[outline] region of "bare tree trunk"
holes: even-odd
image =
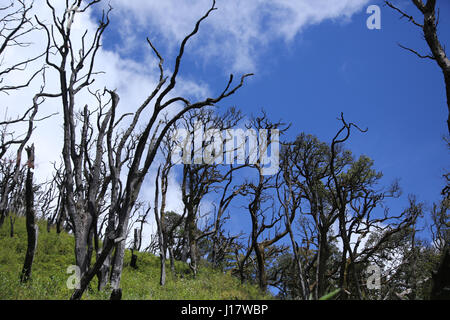
[[[64,198],[62,195],[61,200],[61,206],[59,214],[57,219],[56,226],[56,230],[57,234],[60,234],[62,230],[62,226],[65,220],[65,201],[62,199]]]
[[[416,5],[422,12],[424,16],[424,20],[423,29],[424,37],[432,53],[434,58],[441,69],[443,73],[445,82],[447,99],[447,103],[449,115],[447,121],[449,133],[450,135],[450,61],[446,55],[445,48],[440,42],[437,33],[437,22],[435,8],[436,4],[436,0],[427,0],[426,5],[421,4],[416,0],[413,1]]]
[[[112,290],[111,296],[110,300],[120,300],[122,296],[122,291],[120,287],[121,275],[122,275],[123,265],[125,250],[125,241],[127,234],[126,235],[129,221],[130,213],[127,211],[124,217],[123,221],[119,221],[119,237],[120,241],[115,245],[115,250],[112,262],[111,272],[110,283]],[[131,210],[131,208],[121,210]]]
[[[326,294],[327,286],[325,272],[327,268],[327,264],[329,257],[329,248],[327,234],[326,230],[320,231],[319,255],[318,259],[317,278],[317,291],[318,295],[314,298],[318,299]]]
[[[14,236],[14,227],[15,221],[16,219],[11,216],[10,217],[10,237],[13,238]]]
[[[446,73],[444,73],[444,76],[446,88],[447,102],[449,113],[448,119],[447,121],[449,133],[450,135],[450,66]]]
[[[155,182],[155,192],[154,209],[155,219],[157,223],[158,240],[160,259],[160,285],[164,287],[166,280],[166,268],[165,264],[166,260],[166,248],[164,232],[164,215],[165,197],[165,193],[166,189],[164,183],[164,176],[162,179],[162,201],[161,208],[159,208],[159,184],[160,172],[161,166],[158,170]]]
[[[254,250],[256,257],[258,269],[258,273],[259,285],[260,288],[264,293],[267,289],[267,276],[265,268],[264,247],[255,241],[254,244]]]
[[[6,210],[0,210],[0,229],[3,226],[4,222],[5,219],[7,214],[6,215]]]
[[[138,230],[136,227],[134,230],[134,237],[133,246],[131,252],[132,254],[130,263],[130,267],[137,269],[137,255],[133,252],[136,250],[137,250],[139,238],[138,234]]]
[[[197,225],[196,227],[196,222],[195,220],[196,216],[196,212],[197,211],[192,208],[188,208],[188,214],[186,218],[186,227],[188,235],[189,255],[190,261],[189,266],[193,273],[194,277],[197,275],[198,268],[197,253],[198,252],[197,247],[196,236],[195,232]]]
[[[422,59],[426,58],[435,60],[442,71],[444,76],[444,80],[446,88],[447,104],[449,114],[447,120],[448,130],[450,134],[450,59],[447,57],[445,49],[445,44],[442,44],[439,39],[437,25],[438,27],[439,14],[436,16],[436,0],[426,0],[425,4],[423,0],[412,0],[413,4],[419,9],[423,16],[423,24],[416,22],[414,18],[395,6],[389,1],[385,1],[386,4],[400,13],[404,17],[408,18],[409,22],[422,29],[424,37],[432,54],[433,55],[423,55],[412,49],[399,45],[403,48],[415,54]]]
[[[160,254],[160,265],[161,269],[160,280],[160,285],[163,286],[165,285],[166,281],[166,268],[165,264],[166,260],[166,255],[164,251],[163,250]]]
[[[175,274],[175,270],[174,259],[173,247],[171,246],[170,245],[168,249],[169,253],[170,267],[172,274]]]
[[[104,289],[108,283],[110,269],[111,261],[111,253],[108,253],[103,264],[102,264],[97,273],[98,283],[98,291],[100,291]],[[105,237],[103,246],[102,250],[98,253],[97,259],[102,253],[105,248],[109,246],[109,242],[111,242],[108,237]],[[106,233],[107,235],[108,233],[108,229]]]
[[[76,263],[79,268],[80,268],[81,274],[84,274],[88,269],[90,265],[90,262],[88,258],[88,244],[87,246],[88,238],[88,232],[84,229],[78,232],[77,231],[77,236],[75,238],[75,253]]]
[[[33,179],[34,161],[34,145],[30,146],[32,147],[26,149],[28,156],[28,169],[25,188],[26,217],[26,226],[28,239],[28,243],[27,250],[23,267],[21,275],[21,282],[24,283],[28,281],[31,277],[32,271],[32,266],[34,258],[37,245],[38,231],[38,227],[35,222],[34,201]]]
[[[111,269],[110,286],[111,284],[112,291],[110,299],[113,300],[121,300],[122,295],[122,291],[120,287],[120,284],[123,266],[123,260],[125,249],[125,242],[123,241],[119,243],[115,246],[114,256],[112,260],[113,262]]]
[[[106,258],[110,255],[112,249],[113,249],[115,241],[111,238],[112,234],[107,234],[107,238],[110,241],[105,242],[105,245],[92,268],[89,269],[86,273],[82,274],[80,282],[80,288],[75,290],[71,297],[71,300],[79,300],[82,296],[87,287],[92,279],[100,270],[104,263]]]
[[[432,273],[432,280],[433,286],[432,284],[431,299],[434,300],[450,300],[450,246],[448,243],[444,248],[441,260],[439,265],[437,271]]]

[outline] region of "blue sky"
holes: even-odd
[[[354,133],[347,145],[356,154],[363,153],[374,159],[376,168],[383,171],[385,183],[399,177],[405,194],[416,193],[421,201],[438,201],[444,182],[442,178],[443,168],[448,169],[449,155],[441,136],[447,132],[446,121],[447,113],[445,91],[442,73],[433,61],[421,59],[397,46],[397,42],[427,52],[421,34],[415,28],[389,9],[382,6],[382,30],[367,30],[364,25],[367,15],[363,12],[354,16],[351,22],[343,24],[327,22],[309,28],[288,48],[281,51],[270,70],[241,91],[242,105],[251,106],[252,111],[261,106],[265,108],[271,116],[292,122],[291,134],[302,131],[315,134],[324,141],[330,141],[340,125],[336,118],[342,110],[346,119],[370,130],[366,134]],[[450,39],[450,8],[448,2],[441,10],[441,40]],[[269,60],[275,53],[274,49],[266,55]],[[406,204],[406,196],[400,203]]]
[[[282,120],[292,124],[287,137],[292,138],[302,132],[317,135],[321,140],[329,142],[340,127],[337,117],[343,112],[346,119],[368,129],[367,133],[354,133],[346,146],[356,155],[364,154],[374,159],[376,169],[384,173],[383,184],[387,185],[398,177],[404,193],[402,199],[389,204],[395,213],[407,207],[407,194],[415,194],[429,205],[440,199],[440,192],[444,185],[442,174],[449,169],[449,153],[442,138],[447,132],[446,121],[448,114],[442,73],[434,61],[421,59],[399,47],[398,42],[424,53],[429,51],[419,29],[377,0],[257,0],[251,1],[217,0],[217,9],[202,25],[199,33],[187,47],[180,74],[180,87],[177,92],[192,97],[202,97],[222,91],[230,73],[234,73],[237,80],[241,74],[251,72],[256,74],[235,95],[219,104],[221,108],[236,106],[248,115],[257,113],[263,108],[273,120]],[[151,90],[158,76],[156,62],[145,40],[147,35],[159,49],[165,58],[165,66],[170,73],[179,42],[193,28],[195,21],[212,5],[210,0],[187,1],[173,0],[110,0],[114,10],[97,61],[98,69],[106,72],[98,76],[95,83],[99,90],[104,87],[117,88],[124,112],[134,110]],[[54,117],[45,125],[37,128],[32,138],[37,147],[37,175],[47,176],[51,169],[50,162],[58,158],[62,134],[60,118]],[[444,44],[450,44],[450,1],[439,0],[440,14],[439,36]],[[79,15],[74,22],[74,36],[81,36],[86,28],[94,30],[99,16],[97,11],[85,15]],[[366,27],[367,7],[374,4],[381,6],[381,30],[370,30]],[[33,88],[29,93],[21,92],[16,96],[3,98],[4,104],[28,106]],[[420,16],[409,0],[391,1],[412,15]],[[58,101],[48,101],[42,108],[46,114],[61,110]],[[31,41],[37,46],[45,45],[45,34],[35,33]],[[143,196],[152,196],[152,178],[150,174]],[[47,84],[50,92],[57,76],[49,70]],[[47,8],[36,5],[37,15],[50,17]],[[19,58],[30,51],[17,48],[11,54]],[[175,209],[178,200],[175,189],[171,203]],[[63,1],[53,1],[58,10],[62,10]],[[176,176],[171,181],[176,184]]]
[[[415,194],[429,205],[440,199],[440,192],[444,185],[443,172],[449,169],[448,151],[442,138],[447,132],[446,120],[447,116],[446,100],[442,73],[434,61],[421,59],[399,47],[399,43],[425,53],[429,51],[419,29],[408,22],[391,9],[383,6],[382,1],[362,1],[350,17],[340,16],[330,19],[323,19],[318,23],[306,24],[292,37],[265,36],[251,43],[251,48],[235,48],[225,56],[216,52],[226,50],[226,46],[217,48],[215,41],[240,45],[226,37],[236,37],[225,32],[214,32],[215,19],[224,19],[219,1],[217,11],[210,16],[194,41],[188,45],[181,72],[184,78],[206,86],[210,92],[220,92],[231,71],[237,76],[246,72],[254,72],[255,76],[235,95],[222,103],[220,107],[236,106],[248,115],[257,113],[263,108],[273,120],[282,120],[292,124],[287,137],[293,137],[302,132],[317,135],[321,140],[329,142],[340,127],[337,117],[343,112],[346,119],[368,129],[367,133],[354,132],[346,146],[356,155],[365,154],[375,160],[375,168],[384,173],[383,182],[386,186],[395,179],[399,178],[403,193],[402,199],[389,202],[392,212],[397,213],[407,207],[407,194]],[[179,35],[172,38],[156,24],[159,20],[155,17],[155,24],[131,23],[128,27],[137,32],[136,39],[149,36],[165,55],[167,67],[172,65],[177,41]],[[450,2],[438,1],[440,8],[440,38],[444,44],[450,42]],[[365,26],[368,15],[365,10],[371,3],[381,6],[381,30],[370,30]],[[233,51],[239,56],[240,51],[250,52],[251,63],[233,65]],[[125,36],[113,27],[109,35],[111,48],[124,41]],[[417,10],[407,1],[394,2],[410,14],[417,14]],[[123,55],[137,60],[142,59],[142,50],[132,50]],[[198,17],[205,11],[198,10],[187,16]],[[263,16],[261,29],[267,27]],[[242,34],[248,33],[243,25]]]
[[[429,51],[419,29],[408,22],[391,9],[382,5],[381,1],[371,1],[349,18],[325,20],[317,24],[307,26],[292,39],[277,38],[263,44],[259,44],[254,66],[256,70],[238,70],[237,75],[243,72],[254,72],[255,76],[235,95],[221,104],[222,108],[234,105],[247,114],[256,114],[263,108],[274,121],[279,119],[293,124],[287,136],[293,137],[301,132],[316,134],[321,140],[329,142],[340,127],[337,118],[342,111],[347,120],[369,129],[367,133],[354,132],[347,145],[356,155],[365,154],[375,160],[375,168],[384,173],[383,183],[387,185],[398,177],[403,193],[402,199],[389,202],[393,212],[401,211],[407,206],[407,194],[415,194],[429,205],[439,200],[444,183],[442,176],[444,169],[449,169],[448,151],[442,138],[447,132],[446,120],[447,112],[444,84],[442,73],[434,61],[421,59],[399,47],[399,43],[425,53]],[[207,25],[199,34],[200,40],[189,46],[182,68],[182,75],[191,80],[206,84],[214,92],[218,92],[226,81],[230,66],[225,58],[203,58],[194,44],[204,48],[205,34],[210,31]],[[438,1],[440,8],[440,38],[444,44],[450,42],[450,2]],[[365,10],[369,4],[378,4],[381,8],[381,30],[370,30],[365,26],[368,15]],[[417,10],[405,1],[399,1],[401,7],[414,15]],[[222,13],[218,4],[219,10],[213,13],[209,19],[213,20]],[[169,46],[163,46],[168,54],[173,54]],[[155,42],[165,43],[156,37]]]

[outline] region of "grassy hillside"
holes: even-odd
[[[32,281],[26,284],[20,284],[19,278],[22,268],[27,246],[25,224],[25,218],[17,218],[14,228],[14,237],[10,238],[10,227],[8,218],[0,230],[0,300],[13,299],[68,299],[72,291],[66,287],[67,278],[71,275],[66,273],[68,266],[75,264],[74,253],[74,240],[71,235],[62,233],[58,235],[54,229],[47,233],[45,222],[39,224],[39,235],[37,249],[32,271]],[[131,253],[127,250],[122,278],[123,299],[133,299],[137,300],[146,299],[162,300],[201,299],[242,299],[270,299],[271,297],[260,292],[257,286],[251,285],[241,285],[238,279],[231,276],[204,266],[200,268],[198,276],[194,279],[190,276],[188,265],[176,262],[176,273],[172,274],[168,265],[167,283],[164,288],[159,285],[159,257],[146,253],[138,253],[138,270],[129,267]],[[109,299],[109,291],[100,292],[96,290],[96,279],[94,278],[91,289],[87,291],[83,297],[85,299]]]

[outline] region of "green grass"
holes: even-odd
[[[65,233],[57,234],[53,228],[48,234],[45,222],[39,222],[39,231],[38,244],[32,270],[32,280],[25,284],[21,284],[19,278],[22,268],[27,246],[25,219],[18,216],[14,228],[14,237],[10,238],[10,230],[9,219],[6,219],[4,224],[0,230],[0,300],[68,300],[73,290],[68,289],[66,283],[70,275],[66,273],[68,266],[75,264],[73,236]],[[142,300],[188,300],[192,299],[207,300],[235,299],[242,300],[253,299],[257,300],[274,298],[268,294],[262,293],[257,286],[249,284],[242,285],[239,280],[229,274],[211,268],[204,264],[200,266],[199,272],[195,280],[190,273],[186,263],[176,262],[175,269],[175,275],[171,273],[169,265],[167,265],[166,285],[162,288],[159,284],[159,258],[148,253],[138,253],[138,270],[129,267],[131,252],[127,250],[125,258],[121,284],[123,292],[123,299]],[[95,277],[91,284],[91,288],[84,294],[83,299],[97,300],[110,298],[108,289],[101,292],[96,291],[97,281]]]

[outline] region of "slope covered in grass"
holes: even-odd
[[[67,281],[70,275],[66,272],[68,267],[75,264],[74,251],[74,240],[71,234],[62,233],[58,235],[53,228],[50,233],[47,232],[45,222],[39,222],[39,233],[37,249],[32,271],[32,280],[26,284],[20,284],[19,279],[26,251],[27,243],[24,218],[17,217],[14,227],[14,236],[10,238],[10,225],[7,219],[0,230],[0,299],[37,299],[41,300],[52,299],[68,299],[73,291],[67,288]],[[188,266],[180,262],[176,263],[176,273],[172,274],[168,265],[167,283],[163,288],[159,284],[159,258],[148,253],[138,253],[138,270],[129,267],[131,253],[127,250],[125,258],[125,264],[123,272],[121,286],[123,290],[123,299],[149,299],[160,300],[209,299],[213,300],[220,299],[271,299],[269,295],[261,293],[257,286],[246,284],[242,285],[239,280],[227,273],[223,273],[202,265],[195,280],[190,274]],[[90,288],[82,298],[87,299],[109,299],[109,291],[98,292],[96,288],[97,282],[95,277]]]

